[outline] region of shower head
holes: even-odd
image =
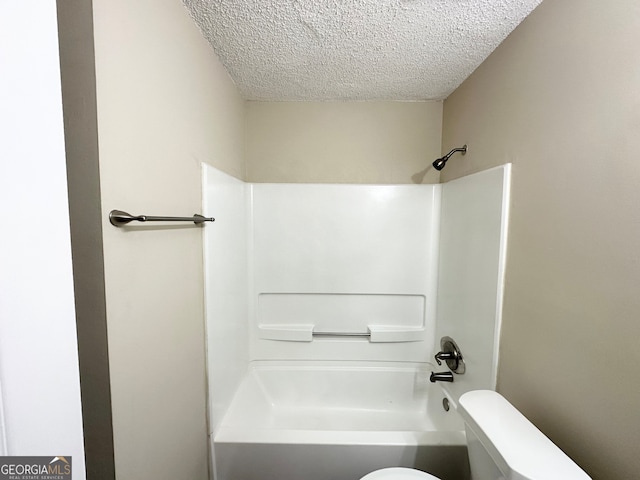
[[[467,144],[462,147],[453,149],[448,153],[444,156],[434,161],[432,165],[435,169],[439,171],[443,169],[446,163],[452,155],[456,152],[462,152],[463,156],[467,150]]]

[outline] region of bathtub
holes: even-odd
[[[428,382],[431,364],[367,362],[282,362],[266,361],[252,363],[220,424],[214,431],[214,458],[217,480],[355,480],[376,469],[391,466],[405,466],[427,471],[444,480],[467,480],[469,476],[464,426],[455,409],[445,411],[442,405],[444,395],[439,385]]]

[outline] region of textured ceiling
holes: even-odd
[[[234,80],[243,96],[249,100],[441,100],[448,96],[542,0],[182,0]]]

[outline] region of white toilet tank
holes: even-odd
[[[487,390],[479,390],[466,393],[460,397],[458,410],[465,423],[472,480],[582,480],[591,478],[503,397],[496,392]]]

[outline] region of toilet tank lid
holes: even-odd
[[[590,477],[509,402],[497,392],[488,390],[478,390],[465,393],[459,399],[459,411],[465,422],[477,437],[508,480],[550,480],[554,479],[573,480],[591,479]]]

